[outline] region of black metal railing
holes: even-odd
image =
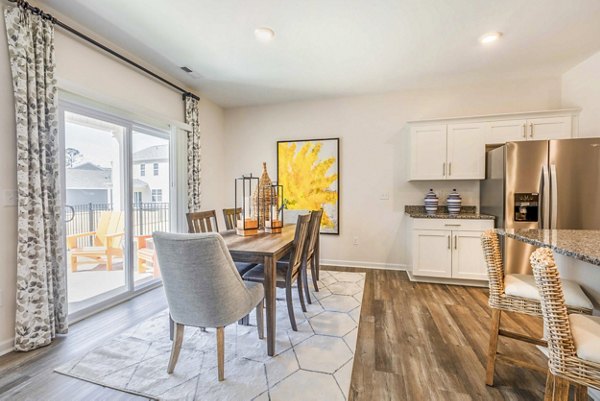
[[[133,236],[152,234],[155,231],[169,231],[170,213],[169,203],[163,203],[147,202],[145,203],[134,203],[132,207]],[[99,224],[101,213],[105,211],[113,211],[113,205],[109,203],[87,203],[89,204],[71,205],[67,205],[65,216],[66,224],[66,236],[82,233],[95,231]],[[79,242],[83,245],[93,245],[93,238],[86,238]]]

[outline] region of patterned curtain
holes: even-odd
[[[67,333],[67,305],[66,272],[60,216],[61,202],[58,176],[59,168],[59,154],[56,94],[54,43],[54,29],[51,21],[17,7],[4,10],[13,83],[16,118],[18,215],[17,264],[17,287],[15,337],[15,350],[27,351],[49,344],[57,333]]]
[[[187,153],[188,195],[188,212],[200,211],[201,203],[201,150],[199,120],[198,101],[190,96],[185,96],[185,115],[186,123],[191,125],[192,129],[187,135]]]

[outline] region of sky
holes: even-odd
[[[73,148],[80,151],[81,157],[78,163],[89,162],[105,167],[111,167],[111,162],[116,156],[118,149],[118,142],[113,138],[113,134],[107,128],[97,129],[82,125],[75,122],[65,122],[65,148]],[[168,143],[166,139],[153,136],[143,133],[139,133],[133,132],[132,144],[133,152],[149,147]]]

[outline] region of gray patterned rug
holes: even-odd
[[[162,312],[81,357],[55,369],[56,372],[115,389],[160,400],[346,400],[349,389],[364,282],[364,273],[329,272],[322,271],[319,292],[312,292],[313,304],[308,306],[308,313],[301,312],[298,299],[294,300],[298,332],[291,331],[283,294],[278,288],[276,356],[267,357],[265,340],[259,340],[255,326],[229,325],[225,331],[225,382],[218,382],[216,368],[216,345],[214,329],[204,333],[198,329],[186,328],[184,341],[178,363],[172,376],[166,373],[171,344],[169,334],[167,311]],[[256,324],[255,316],[251,315],[251,323]]]

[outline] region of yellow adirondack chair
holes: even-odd
[[[119,211],[101,211],[99,222],[96,231],[75,234],[67,236],[67,248],[70,252],[71,262],[71,271],[76,273],[78,261],[80,257],[93,259],[99,262],[105,261],[107,270],[108,271],[112,270],[112,265],[113,257],[123,257],[123,250],[121,244],[124,233],[124,223],[123,212]],[[94,246],[82,247],[78,247],[77,240],[84,237],[94,237]]]

